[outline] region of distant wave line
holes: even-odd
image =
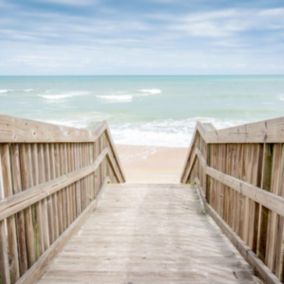
[[[86,96],[90,94],[89,92],[85,91],[78,91],[74,92],[71,92],[55,94],[41,94],[38,96],[48,100],[63,100],[69,98],[80,96]]]

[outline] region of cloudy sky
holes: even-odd
[[[16,74],[23,75],[96,74],[284,74],[284,0],[278,0],[123,0],[0,0],[0,75]]]

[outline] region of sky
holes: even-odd
[[[124,75],[147,74],[151,75],[166,74],[172,75],[185,74],[284,74],[284,0],[156,0],[0,0],[0,75]]]

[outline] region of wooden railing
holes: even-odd
[[[190,183],[196,185],[207,210],[228,237],[266,283],[281,283],[284,279],[284,194],[284,117],[221,130],[217,130],[210,124],[197,124],[192,142],[181,179],[181,183]]]
[[[5,116],[0,116],[0,283],[33,283],[41,274],[49,261],[78,228],[95,207],[97,195],[104,184],[109,181],[115,183],[124,182],[124,177],[106,122],[100,123],[94,131],[89,131],[57,126]]]

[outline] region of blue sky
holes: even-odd
[[[284,74],[284,0],[237,0],[233,1],[221,0],[109,0],[0,0],[0,75],[16,75],[101,74]]]

